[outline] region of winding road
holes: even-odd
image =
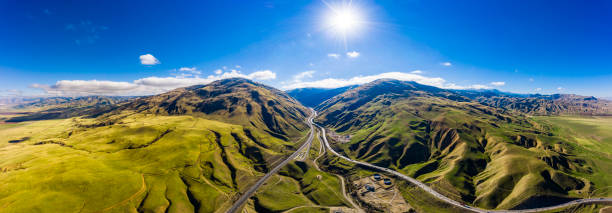
[[[248,190],[242,194],[236,202],[229,208],[228,213],[234,213],[238,211],[244,204],[256,191],[259,188],[273,175],[278,172],[278,171],[292,160],[298,156],[305,148],[309,147],[312,142],[314,135],[315,130],[313,124],[313,120],[316,115],[316,111],[312,110],[311,114],[306,121],[310,128],[309,136],[306,142],[297,150],[291,155],[276,166],[266,174],[262,177],[252,186]]]
[[[612,203],[612,198],[594,198],[580,199],[557,205],[539,208],[516,210],[488,210],[463,204],[447,197],[439,193],[420,181],[398,172],[390,169],[378,166],[368,163],[354,160],[340,154],[333,150],[328,142],[324,128],[316,124],[313,124],[321,129],[323,141],[330,152],[339,157],[350,162],[384,172],[405,180],[412,183],[439,199],[454,206],[468,211],[482,213],[494,212],[497,213],[522,213],[539,212],[552,210],[567,207],[574,205],[581,204],[606,203]]]
[[[333,154],[347,161],[383,172],[387,173],[407,181],[413,184],[441,200],[458,208],[472,212],[485,213],[526,213],[548,211],[571,206],[581,204],[607,204],[612,203],[612,198],[593,198],[579,199],[557,205],[545,207],[519,210],[488,210],[463,204],[447,197],[441,194],[420,181],[398,172],[391,169],[378,166],[368,163],[354,160],[340,154],[331,147],[327,139],[325,128],[322,127],[312,122],[318,113],[311,108],[312,114],[308,117],[307,122],[311,130],[310,131],[307,141],[297,150],[291,155],[275,167],[262,177],[237,200],[227,212],[230,213],[234,213],[240,209],[244,204],[256,191],[267,180],[274,174],[283,167],[298,156],[305,148],[310,147],[315,133],[315,126],[320,128],[324,146]]]

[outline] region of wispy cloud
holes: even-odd
[[[22,96],[23,92],[24,91],[13,89],[9,89],[7,90],[0,90],[0,98],[3,97],[15,97]]]
[[[277,74],[269,70],[260,70],[262,71],[257,71],[247,75],[247,78],[251,79],[262,80],[268,80],[275,79]]]
[[[153,65],[160,64],[160,61],[152,55],[150,54],[147,54],[139,56],[141,63],[141,64],[146,65]]]
[[[496,82],[491,82],[490,84],[494,86],[503,86],[507,83],[499,81],[498,81]]]
[[[347,52],[346,55],[351,58],[356,58],[360,56],[360,53],[355,51],[350,51],[352,52]]]
[[[542,91],[542,88],[538,88],[534,89],[534,91],[538,92]]]
[[[180,70],[178,71],[185,72],[186,72],[198,75],[201,74],[201,71],[194,67],[182,67],[178,69]]]
[[[442,63],[441,64],[441,65],[449,67],[453,65],[452,64],[451,62],[444,62]]]
[[[394,79],[406,81],[414,81],[418,83],[442,88],[453,89],[487,89],[491,87],[477,84],[468,86],[460,86],[453,83],[448,83],[443,78],[435,77],[428,77],[413,73],[397,72],[387,72],[382,74],[363,76],[358,76],[346,79],[338,78],[328,78],[314,81],[296,82],[282,86],[283,89],[290,89],[311,87],[320,88],[336,88],[346,86],[364,84],[380,79]]]
[[[328,53],[327,56],[331,58],[337,59],[341,56],[339,54],[333,53]]]
[[[465,89],[490,89],[490,87],[486,85],[479,84],[475,84],[473,85],[472,85],[466,88],[462,88]]]
[[[237,77],[255,80],[270,80],[276,78],[276,73],[269,70],[264,70],[258,71],[248,74],[244,74],[236,70],[230,71],[215,75],[211,75],[205,78],[197,76],[193,77],[160,77],[154,76],[138,79],[131,82],[117,81],[83,80],[61,80],[52,85],[34,84],[30,85],[31,88],[36,88],[44,90],[47,94],[60,96],[63,95],[75,96],[92,95],[118,95],[122,96],[133,95],[148,95],[162,93],[177,88],[209,83],[217,80]]]
[[[312,78],[314,73],[317,71],[311,70],[309,71],[307,71],[299,73],[298,74],[293,76],[293,80],[296,82],[300,82],[301,81],[305,78]]]
[[[419,70],[413,70],[415,71],[411,71],[410,73],[415,74],[423,74],[423,71]]]
[[[558,89],[556,90],[560,91],[564,90],[564,88],[560,86],[556,88]]]

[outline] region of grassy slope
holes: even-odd
[[[244,189],[265,171],[266,164],[277,159],[281,150],[294,145],[256,130],[251,130],[252,138],[245,135],[244,127],[190,116],[161,116],[133,114],[120,118],[114,125],[92,127],[87,125],[99,122],[92,119],[69,119],[32,122],[0,129],[0,159],[4,159],[0,164],[0,211],[15,212],[31,211],[60,212],[90,212],[99,210],[116,211],[156,211],[181,212],[197,209],[201,212],[212,212],[217,209],[227,207],[236,192]],[[23,142],[7,143],[11,140],[21,140],[29,136]],[[266,149],[260,144],[268,144]]]
[[[308,130],[305,120],[310,111],[282,91],[246,79],[234,78],[216,81],[209,84],[177,89],[158,95],[140,98],[118,107],[113,111],[128,110],[166,115],[192,115],[239,125],[248,126],[256,129],[268,131],[272,135],[285,140],[302,132]]]
[[[347,203],[342,196],[341,191],[340,180],[335,176],[331,174],[317,170],[312,164],[311,160],[318,156],[319,143],[318,139],[314,139],[309,154],[309,158],[304,162],[293,162],[284,167],[279,173],[265,183],[263,187],[259,189],[254,197],[256,208],[261,211],[270,211],[275,212],[303,206],[347,206]],[[304,207],[293,211],[300,212],[309,212],[306,210],[318,211],[320,208],[308,208]]]
[[[572,141],[576,144],[574,147],[576,155],[591,162],[594,166],[595,172],[590,175],[586,175],[583,177],[607,187],[602,187],[594,192],[590,193],[591,196],[612,196],[612,178],[609,177],[609,171],[612,171],[612,117],[578,117],[556,116],[534,117],[537,121],[549,124],[553,124],[555,127],[552,131],[564,138]]]
[[[591,191],[609,186],[608,182],[594,177],[606,177],[605,166],[591,161],[585,161],[575,143],[567,140],[562,136],[549,131],[550,127],[521,116],[501,112],[500,110],[478,104],[451,100],[435,89],[428,92],[416,92],[394,85],[393,92],[389,93],[369,90],[363,91],[350,91],[325,103],[319,121],[339,132],[353,134],[351,142],[339,146],[351,157],[394,168],[428,183],[453,198],[487,208],[512,208],[531,205],[535,202],[540,202],[542,197],[562,199],[566,197],[585,197]],[[603,160],[603,164],[610,164],[610,160]],[[376,88],[376,85],[367,85],[364,90],[368,87]],[[368,100],[363,99],[372,93]]]

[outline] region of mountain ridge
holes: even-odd
[[[610,166],[608,162],[602,164],[586,161],[584,148],[576,148],[576,141],[569,141],[557,135],[552,126],[537,122],[521,112],[483,105],[452,91],[398,80],[379,80],[345,92],[317,106],[321,113],[316,121],[342,135],[350,135],[350,141],[335,144],[338,148],[352,158],[369,162],[379,166],[394,168],[446,192],[448,196],[482,207],[492,209],[496,208],[507,209],[532,207],[535,200],[557,199],[562,200],[604,186],[605,182],[585,182],[584,176],[598,175],[598,168]]]

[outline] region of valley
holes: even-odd
[[[201,86],[182,88],[155,96],[139,97],[108,105],[92,114],[15,122],[0,124],[0,159],[7,159],[0,163],[0,212],[43,211],[119,212],[128,211],[151,212],[376,212],[400,211],[425,212],[505,212],[594,211],[610,204],[612,194],[608,172],[612,167],[610,144],[612,121],[608,116],[537,116],[484,105],[451,91],[404,81],[380,80],[344,91],[316,106],[317,111],[307,108],[283,92],[245,79],[228,79]],[[375,174],[384,174],[393,186],[388,192],[365,193],[362,182]],[[14,113],[4,113],[4,120],[22,116]],[[386,205],[395,200],[398,205]]]
[[[357,0],[285,1],[272,0],[236,1],[187,0],[183,1],[0,1],[0,213],[612,213],[612,50],[612,1],[391,1]]]

